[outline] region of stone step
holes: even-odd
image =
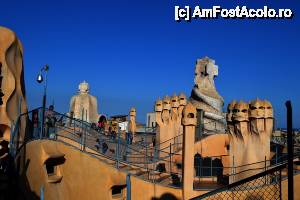
[[[108,159],[105,159],[104,162],[110,165],[115,165],[116,163],[116,161]]]
[[[134,170],[131,166],[127,165],[123,165],[119,166],[119,169],[126,171],[134,171]]]
[[[160,183],[164,183],[169,184],[171,181],[171,177],[168,173],[167,175],[163,175],[159,177],[156,181],[156,182]]]
[[[139,177],[146,175],[144,174],[148,174],[149,173],[145,170],[139,169],[135,175],[137,176],[141,176]]]

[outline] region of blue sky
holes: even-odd
[[[54,102],[57,110],[63,112],[68,112],[70,97],[75,94],[79,83],[84,80],[90,83],[91,91],[98,99],[100,113],[104,113],[110,115],[127,113],[132,105],[137,108],[138,121],[144,122],[146,113],[153,110],[153,104],[157,97],[182,92],[189,96],[193,85],[194,67],[196,59],[207,55],[215,60],[219,68],[219,75],[216,80],[216,87],[225,100],[225,104],[234,99],[246,101],[257,97],[270,100],[274,107],[278,126],[285,127],[285,100],[292,100],[294,111],[294,126],[300,127],[299,57],[300,35],[300,21],[298,15],[300,11],[300,2],[295,0],[249,1],[236,1],[220,0],[212,1],[204,0],[200,1],[184,0],[145,0],[141,1],[127,0],[113,1],[79,0],[23,1],[12,0],[1,2],[0,24],[14,30],[23,43],[24,51],[25,76],[28,102],[30,109],[41,105],[42,95],[42,87],[35,82],[36,75],[41,66],[47,63],[50,67],[48,91],[48,102]],[[204,20],[193,21],[189,23],[183,22],[179,23],[174,21],[174,5],[184,6],[184,5],[208,7],[219,5],[225,8],[232,8],[238,5],[259,8],[265,5],[275,8],[291,8],[295,14],[294,18],[290,20],[234,20],[230,19]]]

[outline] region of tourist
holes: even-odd
[[[154,148],[156,144],[156,138],[154,137],[156,136],[152,137],[152,144]]]
[[[39,125],[38,110],[37,109],[32,111],[32,115],[33,131],[33,138],[38,138],[39,136],[39,130],[40,126]]]
[[[108,132],[108,136],[112,139],[114,139],[115,134],[115,130],[114,132],[113,129],[110,125]]]
[[[129,137],[129,144],[132,144],[133,140],[133,133],[131,132],[130,131],[128,135]]]
[[[73,119],[74,113],[72,110],[69,114],[69,121],[68,126],[71,126],[73,122]],[[74,123],[75,123],[75,122],[74,121]]]
[[[117,135],[116,131],[112,130],[111,132],[111,136],[113,140],[115,140]]]
[[[106,121],[106,117],[103,115],[102,114],[99,118],[98,123],[98,128],[102,133],[105,129]]]
[[[112,139],[115,140],[117,136],[118,128],[119,128],[118,125],[117,121],[113,120],[112,122],[111,135]]]
[[[110,125],[108,128],[108,136],[111,137],[112,127]]]
[[[100,131],[101,127],[101,122],[99,117],[97,124],[97,131]]]
[[[55,137],[55,124],[57,120],[56,119],[54,110],[54,106],[52,105],[50,105],[48,110],[45,115],[46,121],[46,137],[48,137],[52,139],[56,138]]]
[[[104,142],[102,144],[102,153],[105,154],[106,153],[108,149],[108,145]]]
[[[96,140],[97,144],[95,145],[98,151],[99,151],[99,150],[101,146],[101,150],[104,155],[106,153],[108,149],[108,145],[106,144],[104,139],[99,138]]]
[[[131,135],[130,137],[131,133],[130,132],[126,132],[126,144],[131,144]]]

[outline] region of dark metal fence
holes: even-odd
[[[206,193],[203,195],[191,199],[194,200],[198,200],[203,199],[207,200],[224,199],[229,199],[236,200],[234,199],[259,200],[281,200],[281,184],[282,176],[281,172],[286,166],[286,164],[282,164],[268,170],[255,175],[233,183],[213,191]]]

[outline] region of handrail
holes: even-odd
[[[170,175],[172,174],[176,174],[181,177],[181,172],[172,173],[172,166],[178,164],[172,160],[172,156],[178,155],[182,156],[182,154],[177,154],[176,152],[164,151],[164,149],[158,149],[152,148],[143,144],[133,143],[135,144],[127,144],[125,140],[118,137],[118,139],[113,139],[104,132],[99,132],[93,129],[91,124],[83,120],[72,118],[64,114],[54,112],[55,116],[60,119],[55,123],[56,135],[60,137],[65,137],[81,145],[81,150],[85,148],[91,149],[97,151],[94,145],[99,143],[95,140],[98,138],[109,145],[110,148],[114,148],[118,146],[118,152],[112,153],[108,152],[108,155],[99,151],[97,155],[102,156],[109,159],[117,161],[124,164],[136,166],[141,169],[146,170],[150,173],[153,172],[157,172],[156,165],[162,162],[168,164],[170,168],[166,169],[166,173]],[[11,142],[11,149],[12,155],[16,156],[21,148],[29,141],[35,138],[32,135],[28,138],[24,138],[23,143],[19,144],[19,128],[22,116],[27,119],[29,114],[33,112],[32,111],[21,114],[18,118],[15,126],[12,131]],[[236,169],[242,167],[249,166],[265,162],[266,161],[259,161],[259,162],[233,167],[223,167],[223,169],[230,168]],[[181,134],[169,140],[169,141],[182,136]],[[169,148],[179,144],[175,143],[166,148]],[[52,139],[46,136],[40,139]],[[65,142],[56,137],[55,140]],[[155,154],[160,153],[160,158]],[[61,131],[61,134],[57,134],[57,131]],[[209,167],[212,169],[218,169],[214,167]],[[235,175],[242,172],[240,172],[231,175]],[[65,136],[69,134],[69,138]],[[221,155],[225,157],[229,155]],[[216,156],[214,157],[218,158],[221,156]],[[37,110],[42,108],[38,108]]]
[[[229,190],[235,187],[251,181],[275,172],[278,171],[280,171],[286,167],[286,163],[284,163],[280,165],[262,172],[261,172],[257,174],[246,178],[232,183],[228,185],[222,187],[206,193],[202,195],[192,198],[190,199],[193,200],[199,200],[213,195],[224,191]]]

